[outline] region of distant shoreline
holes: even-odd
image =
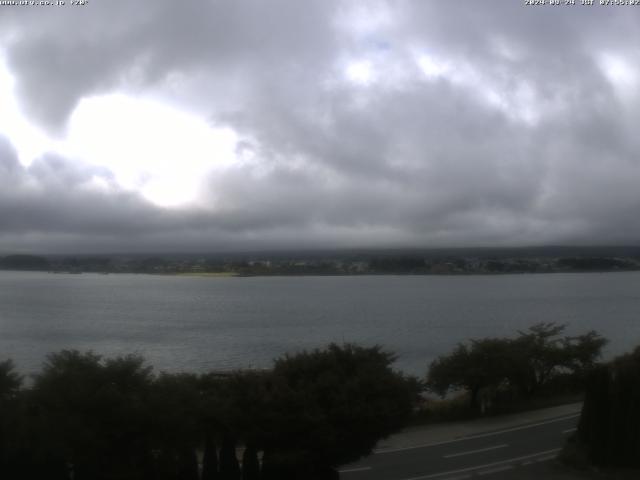
[[[528,271],[504,272],[379,272],[348,273],[334,272],[321,273],[317,272],[273,273],[251,273],[229,272],[130,272],[126,271],[110,272],[86,271],[60,271],[25,269],[0,269],[0,272],[37,272],[58,275],[79,275],[83,274],[106,275],[146,275],[162,277],[189,277],[212,278],[273,277],[332,277],[399,276],[451,277],[484,276],[529,275],[556,274],[594,274],[639,272],[640,269],[616,269],[604,270]]]
[[[537,273],[600,273],[624,271],[640,271],[640,250],[631,252],[602,251],[600,255],[591,255],[578,251],[554,252],[562,255],[551,255],[552,251],[529,252],[523,251],[468,255],[463,254],[438,256],[406,252],[350,255],[291,255],[285,256],[247,255],[243,257],[221,257],[201,255],[181,256],[103,256],[49,257],[33,255],[11,255],[0,258],[0,269],[20,271],[48,271],[56,273],[77,274],[87,272],[102,274],[120,273],[188,276],[212,278],[286,276],[351,276],[374,275],[491,275]]]
[[[151,275],[159,275],[176,276],[195,277],[218,278],[235,277],[244,276],[235,272],[177,272],[173,273],[151,273]]]

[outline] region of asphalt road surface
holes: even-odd
[[[518,478],[516,469],[524,468],[554,459],[564,444],[569,434],[574,431],[580,414],[572,414],[559,417],[551,418],[536,422],[478,434],[453,440],[395,449],[380,450],[356,463],[341,468],[341,480],[461,480],[471,478],[508,478],[507,472],[513,472],[513,478]]]

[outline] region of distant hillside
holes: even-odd
[[[49,261],[44,257],[32,255],[10,255],[5,257],[0,257],[0,268],[10,270],[48,270],[50,266]]]
[[[10,255],[0,258],[0,269],[11,270],[38,270],[62,272],[139,273],[169,274],[184,273],[220,273],[240,275],[312,275],[411,274],[474,274],[537,273],[640,270],[640,246],[599,246],[595,247],[545,246],[546,247],[402,249],[363,249],[312,251],[274,251],[219,253],[176,253],[141,255],[80,255],[66,256]]]

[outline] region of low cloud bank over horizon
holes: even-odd
[[[136,2],[96,0],[83,8],[0,7],[0,253],[228,251],[232,250],[555,245],[640,245],[640,134],[640,12],[629,6],[524,7],[520,2],[300,1],[170,1]]]

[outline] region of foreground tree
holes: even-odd
[[[531,396],[548,383],[553,377],[561,372],[566,372],[581,380],[594,365],[599,358],[602,350],[608,341],[592,330],[583,335],[559,337],[564,331],[567,325],[558,325],[552,322],[536,324],[524,332],[519,332],[519,337],[513,341],[513,355],[512,360],[517,368],[512,369],[510,381],[524,395]]]
[[[241,476],[240,466],[236,454],[236,441],[230,433],[226,433],[223,438],[220,453],[220,478],[223,480],[240,480]]]
[[[32,398],[36,414],[33,419],[37,426],[40,446],[49,455],[62,459],[72,467],[75,480],[113,478],[126,475],[130,478],[144,478],[150,467],[150,448],[152,419],[148,414],[148,409],[151,378],[151,368],[145,366],[142,357],[130,356],[104,361],[97,354],[72,351],[63,351],[49,356],[40,374],[35,377]]]
[[[591,463],[600,466],[629,467],[640,467],[640,346],[631,353],[619,357],[612,362],[595,369],[589,374],[589,380],[577,433],[578,447],[582,449]]]
[[[394,372],[391,367],[394,356],[378,347],[364,348],[349,344],[341,346],[333,344],[326,349],[282,357],[276,361],[272,377],[268,379],[268,404],[261,422],[265,427],[261,444],[264,449],[263,477],[284,479],[290,478],[332,478],[335,474],[333,468],[355,460],[370,453],[378,441],[406,425],[419,391],[417,381]]]
[[[22,377],[15,370],[15,366],[12,360],[7,360],[0,363],[0,402],[14,398],[18,393],[22,384]]]
[[[156,377],[140,357],[133,356],[105,359],[90,352],[64,351],[50,355],[29,390],[20,390],[20,380],[9,361],[0,364],[0,471],[6,478],[65,480],[189,480],[223,478],[230,480],[286,479],[322,480],[337,478],[336,467],[370,453],[377,441],[404,426],[410,415],[419,390],[417,381],[392,370],[393,355],[378,348],[332,345],[325,349],[282,357],[276,361],[273,370],[261,372],[239,372],[229,375],[162,374]],[[236,454],[236,445],[244,450],[242,472]],[[196,453],[203,451],[202,475],[199,475]]]
[[[582,378],[584,378],[596,365],[601,356],[602,349],[609,342],[595,331],[591,330],[585,334],[573,337],[565,337],[563,340],[563,349],[566,355],[564,361],[563,366]]]
[[[430,390],[442,396],[454,390],[466,390],[469,394],[471,409],[479,409],[479,393],[484,389],[507,389],[524,397],[529,397],[536,394],[552,380],[560,375],[570,375],[576,384],[583,381],[587,372],[596,364],[606,340],[594,331],[578,336],[560,336],[566,326],[548,322],[534,325],[514,338],[486,338],[459,344],[451,354],[440,356],[430,364],[427,379],[427,385]]]
[[[24,432],[26,426],[24,420],[24,410],[21,406],[20,390],[22,383],[22,377],[16,373],[14,365],[11,360],[0,362],[0,476],[18,476],[23,468],[21,464],[24,459],[20,458],[26,453],[26,436]]]
[[[470,340],[469,345],[459,344],[451,354],[439,357],[431,363],[428,374],[427,385],[430,390],[442,396],[446,395],[449,391],[462,389],[469,392],[469,406],[473,409],[479,408],[478,400],[480,391],[485,388],[492,386],[498,387],[511,373],[513,352],[511,342],[505,339],[487,338],[479,340]]]
[[[219,480],[218,465],[218,459],[215,441],[211,434],[205,434],[204,447],[202,465],[202,480]]]
[[[162,472],[177,472],[171,478],[178,480],[197,480],[198,468],[196,449],[204,445],[204,432],[201,424],[202,410],[202,402],[199,378],[196,374],[182,373],[171,374],[162,372],[151,384],[151,393],[147,409],[148,414],[153,420],[151,431],[153,438],[152,443],[154,451],[158,453],[163,463]],[[207,474],[211,479],[211,452],[208,452],[207,465]]]
[[[247,445],[243,454],[242,467],[242,480],[260,480],[260,464],[258,458],[257,451],[255,447],[251,445]]]

